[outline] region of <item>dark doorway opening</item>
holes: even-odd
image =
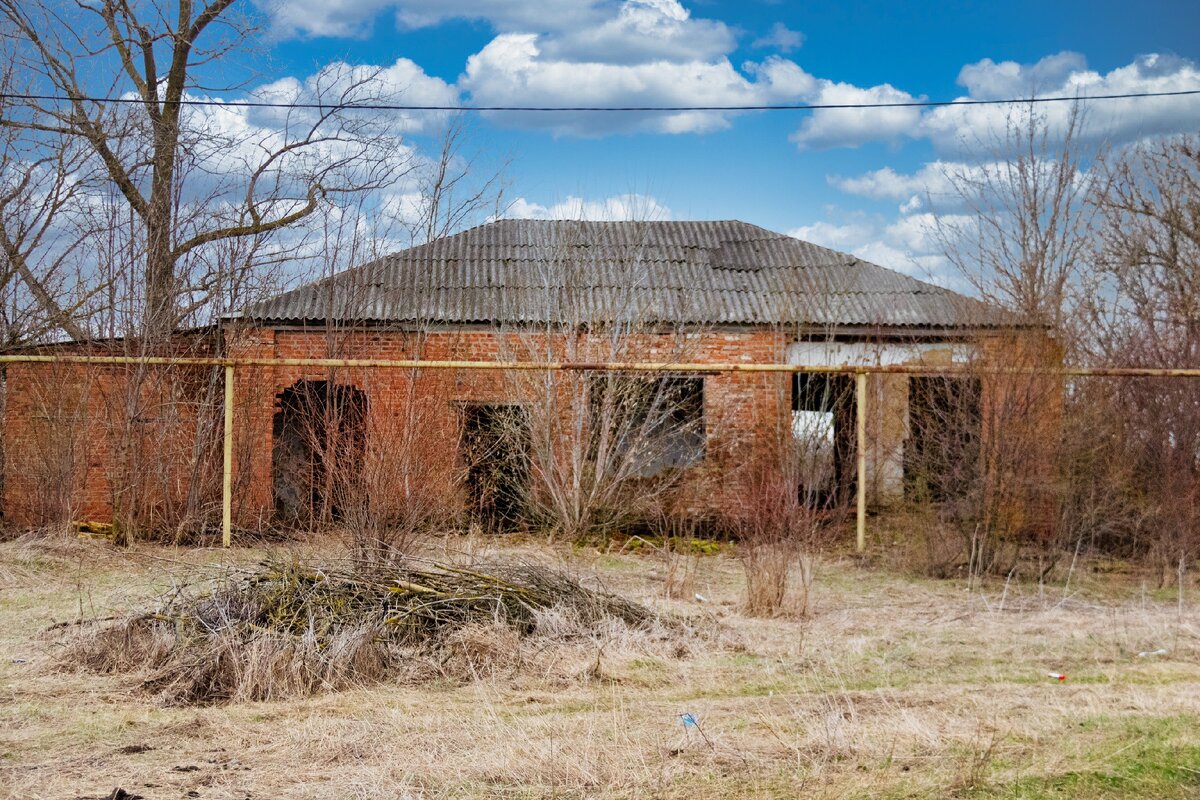
[[[940,502],[964,498],[975,485],[979,470],[981,418],[981,382],[974,378],[927,376],[913,376],[908,380],[909,430],[904,455],[905,494],[910,500]]]
[[[844,507],[851,503],[857,489],[855,420],[856,400],[851,377],[847,375],[803,373],[795,373],[792,390],[792,432],[801,451],[801,465],[798,489],[801,501],[809,508],[826,509]]]
[[[355,387],[323,381],[301,380],[277,395],[273,426],[272,471],[274,503],[277,519],[286,524],[309,526],[337,520],[359,487],[366,442],[367,399],[365,392]]]
[[[466,483],[470,518],[489,532],[504,532],[516,529],[521,523],[530,480],[529,459],[529,421],[527,411],[519,405],[485,404],[471,404],[463,407],[462,455],[466,468]]]

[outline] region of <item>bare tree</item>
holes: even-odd
[[[974,142],[975,149],[991,154],[988,160],[946,170],[950,205],[960,212],[936,215],[932,233],[959,274],[982,299],[1011,312],[1011,331],[976,341],[974,361],[981,366],[1019,371],[1054,366],[1078,352],[1082,290],[1090,274],[1095,211],[1088,201],[1093,155],[1085,145],[1085,120],[1080,104],[1072,104],[1063,122],[1053,121],[1031,104],[1009,111],[1003,131],[990,140]],[[962,545],[962,555],[973,572],[1011,571],[1028,546],[1055,554],[1064,529],[1059,518],[1066,504],[1063,464],[1067,457],[1062,440],[1063,383],[1048,376],[982,373],[969,391],[966,382],[927,381],[932,394],[923,398],[931,431],[940,431],[941,441],[927,430],[923,435],[931,460],[912,466],[935,491],[921,496],[937,501]]]
[[[381,97],[372,72],[340,67],[323,71],[304,91],[312,94],[282,97],[283,102],[314,101],[312,108],[289,107],[273,119],[269,130],[257,128],[243,135],[219,130],[207,108],[189,106],[189,101],[211,97],[217,76],[212,66],[245,45],[254,29],[248,18],[235,12],[234,0],[180,1],[170,10],[160,4],[106,0],[96,3],[0,0],[0,11],[10,33],[15,69],[27,77],[23,93],[40,97],[9,108],[0,125],[23,134],[30,150],[68,153],[110,183],[123,204],[133,235],[129,252],[139,265],[136,283],[142,298],[139,331],[151,343],[165,341],[192,305],[223,286],[205,271],[194,273],[196,255],[214,243],[278,232],[312,215],[327,198],[387,186],[409,167],[409,155],[383,123],[345,107]],[[71,318],[70,310],[55,302],[49,316],[62,322]],[[129,93],[137,103],[115,104],[107,100]],[[36,293],[35,283],[23,276],[29,290]]]
[[[1200,367],[1200,138],[1190,135],[1147,142],[1105,161],[1103,181],[1093,199],[1103,218],[1097,286],[1091,319],[1098,333],[1093,342],[1097,358],[1111,364],[1173,368]],[[1119,463],[1127,466],[1134,535],[1141,547],[1149,549],[1161,566],[1164,579],[1200,556],[1200,393],[1200,386],[1191,380],[1145,379],[1109,385],[1108,402],[1120,433],[1114,443]]]
[[[746,612],[753,615],[770,616],[790,611],[802,616],[809,612],[815,572],[815,551],[846,517],[847,507],[838,501],[832,470],[833,429],[810,418],[793,416],[792,425],[778,424],[767,431],[752,452],[751,461],[738,473],[743,495],[724,512],[722,524],[735,537],[746,580]]]
[[[1103,296],[1096,310],[1113,336],[1099,346],[1111,348],[1100,355],[1111,357],[1118,352],[1137,363],[1188,366],[1200,360],[1200,137],[1184,136],[1144,144],[1105,161],[1104,181],[1094,194],[1094,202],[1103,215],[1100,260]]]
[[[77,143],[65,139],[36,145],[24,140],[18,131],[8,128],[0,130],[0,323],[0,346],[8,347],[38,340],[57,330],[76,338],[87,338],[86,315],[90,295],[96,291],[72,268],[80,250],[96,230],[85,196],[94,187],[79,173],[87,157]],[[0,79],[0,91],[9,92],[14,86],[10,60]],[[0,100],[0,119],[8,117],[11,101]]]
[[[461,512],[459,464],[446,469],[444,437],[458,421],[447,403],[442,377],[421,369],[356,370],[334,368],[308,373],[278,396],[284,415],[276,432],[274,460],[277,524],[295,528],[335,528],[344,533],[356,561],[369,566],[386,563],[409,552],[424,534],[452,523]],[[388,355],[416,360],[425,358],[432,341],[442,348],[453,346],[454,332],[435,329],[431,299],[440,288],[418,255],[394,255],[394,249],[438,238],[482,219],[496,208],[504,173],[482,170],[479,156],[463,156],[467,140],[461,118],[449,119],[434,156],[417,158],[401,192],[381,199],[358,196],[337,214],[321,215],[319,231],[310,248],[309,277],[323,279],[324,325],[312,331],[314,344],[325,358],[376,358],[384,347]],[[388,321],[379,318],[380,288],[393,297],[401,295],[412,316]]]
[[[965,210],[966,216],[952,213],[935,215],[932,233],[957,271],[982,298],[1016,312],[1024,322],[1042,325],[1062,339],[1067,330],[1078,280],[1091,255],[1089,235],[1093,224],[1093,209],[1086,201],[1089,189],[1088,160],[1082,137],[1085,122],[1082,106],[1073,103],[1062,127],[1055,126],[1031,104],[1009,112],[1002,135],[973,143],[974,150],[991,154],[991,160],[948,168],[943,173],[950,187],[948,202]],[[931,196],[930,203],[936,208],[941,203]]]
[[[248,75],[226,77],[239,67],[229,55],[248,49],[255,25],[233,0],[89,3],[0,0],[4,39],[7,104],[0,115],[0,296],[10,320],[8,340],[109,338],[106,346],[134,356],[155,348],[176,355],[220,353],[221,341],[173,334],[184,328],[209,326],[228,312],[278,288],[284,273],[314,255],[313,219],[362,213],[362,199],[404,177],[417,163],[414,149],[401,141],[406,125],[352,108],[397,97],[374,69],[332,64],[304,82],[277,82],[249,96],[283,104],[270,110],[236,111],[213,99],[216,92],[244,87]],[[105,419],[106,480],[125,540],[139,527],[200,531],[216,510],[210,492],[218,451],[221,387],[219,371],[137,366],[99,382],[92,410]],[[221,121],[230,114],[242,114],[232,126]]]
[[[411,244],[426,242],[452,234],[480,220],[481,216],[499,217],[504,209],[504,191],[507,163],[495,168],[482,168],[482,153],[466,149],[472,132],[468,116],[460,113],[449,118],[442,132],[436,156],[425,161],[413,170],[415,209],[391,209],[394,222],[408,231]]]

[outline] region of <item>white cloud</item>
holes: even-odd
[[[401,5],[389,0],[335,0],[317,5],[313,0],[299,0],[272,8],[275,29],[290,34],[346,36],[366,31],[372,19],[387,9],[396,9],[400,26],[417,27],[453,18],[486,19],[499,34],[468,60],[456,89],[477,105],[602,106],[722,106],[755,105],[797,99],[817,91],[817,81],[794,63],[777,56],[735,67],[727,57],[737,48],[736,32],[720,21],[695,17],[679,0],[569,0],[565,2],[503,3],[480,0],[412,0]],[[726,127],[733,113],[711,112],[645,113],[491,113],[492,122],[584,136],[624,131],[671,133],[705,132]],[[774,32],[785,50],[799,34],[778,27]],[[439,98],[450,96],[446,85],[417,85]],[[404,101],[421,102],[422,93],[410,90]],[[428,83],[416,64],[406,63]]]
[[[238,106],[205,96],[195,96],[212,104],[189,106],[185,109],[184,129],[187,140],[188,202],[238,202],[244,197],[250,175],[266,164],[258,186],[260,194],[285,198],[282,211],[305,203],[309,175],[326,173],[326,186],[372,183],[386,175],[401,176],[424,163],[413,145],[407,141],[408,134],[435,131],[444,120],[445,114],[356,112],[343,110],[322,120],[317,109]],[[320,100],[326,103],[382,103],[405,102],[424,105],[456,105],[459,92],[444,81],[428,76],[411,60],[401,59],[391,65],[380,67],[335,62],[304,78],[285,77],[247,91],[245,100],[305,104]],[[311,134],[316,125],[315,141],[291,148]]]
[[[967,88],[969,96],[975,99],[1002,99],[1028,96],[1063,86],[1072,75],[1086,70],[1086,59],[1079,53],[1065,51],[1046,57],[1031,65],[1023,65],[1010,61],[997,63],[987,58],[975,63],[964,66],[958,75],[958,84]]]
[[[287,76],[252,91],[253,99],[279,103],[310,104],[318,102],[347,104],[388,105],[453,106],[460,104],[458,89],[439,78],[427,75],[419,65],[405,57],[388,66],[352,65],[341,61],[331,62],[303,80]],[[445,114],[429,112],[387,112],[386,126],[395,133],[426,132],[437,129],[444,121]],[[314,109],[300,111],[282,108],[255,108],[250,111],[254,121],[271,127],[307,120],[316,120],[318,112]],[[361,115],[377,123],[386,117],[379,112],[369,111]]]
[[[323,175],[323,184],[336,194],[338,186],[363,185],[410,177],[429,163],[408,140],[409,133],[434,131],[445,115],[341,111],[322,121],[316,109],[250,107],[227,104],[216,98],[196,96],[213,104],[186,107],[183,127],[187,138],[187,193],[183,200],[192,211],[203,208],[206,214],[223,209],[236,216],[248,188],[249,176],[263,168],[256,193],[266,205],[258,210],[274,216],[295,209],[307,202],[307,191],[312,175]],[[284,77],[246,92],[247,100],[289,103],[311,103],[319,99],[327,103],[406,102],[427,105],[455,105],[459,93],[453,86],[425,74],[416,64],[403,58],[391,65],[379,67],[335,62],[306,77]],[[317,124],[316,140],[291,148],[309,136]],[[187,234],[187,221],[181,223],[181,235]]]
[[[523,197],[512,202],[501,216],[505,218],[604,221],[632,220],[637,221],[659,221],[672,219],[672,211],[654,197],[638,194],[623,194],[599,200],[588,200],[572,196],[549,206],[530,201]]]
[[[393,221],[403,226],[412,227],[416,226],[427,219],[430,212],[430,198],[419,191],[400,191],[384,193],[380,200],[380,211]]]
[[[265,5],[272,0],[254,0],[268,8],[276,34],[296,36],[363,36],[380,14],[393,14],[398,27],[409,29],[435,25],[451,19],[481,20],[497,32],[496,37],[468,60],[457,87],[425,75],[416,64],[402,60],[388,69],[398,73],[392,82],[408,86],[404,97],[412,102],[453,103],[464,92],[478,105],[732,106],[780,103],[857,104],[914,102],[923,98],[891,84],[864,86],[815,77],[790,60],[774,55],[760,63],[731,64],[730,57],[737,47],[737,31],[722,21],[697,17],[679,0],[291,0]],[[966,100],[1171,91],[1200,86],[1200,70],[1193,61],[1154,53],[1103,74],[1089,68],[1083,55],[1065,50],[1030,64],[986,59],[964,66],[957,76]],[[926,110],[910,107],[815,110],[790,137],[802,149],[853,147],[878,141],[896,144],[912,138],[928,138],[943,157],[954,158],[1001,138],[1011,106],[954,105]],[[589,114],[546,113],[492,115],[493,122],[576,135],[596,135],[632,131],[667,133],[704,132],[729,126],[733,112],[632,113]],[[1087,135],[1122,142],[1148,135],[1200,129],[1200,104],[1172,98],[1140,98],[1088,104]],[[803,35],[778,22],[752,45],[787,52],[803,44]],[[1066,103],[1037,106],[1055,131],[1065,125],[1070,107]]]
[[[803,148],[856,147],[870,141],[895,141],[915,134],[921,115],[920,109],[911,107],[880,109],[830,109],[814,111],[791,136],[791,140]],[[848,84],[822,80],[819,84],[819,92],[811,102],[818,104],[856,104],[913,102],[917,98],[888,84],[864,88]]]
[[[945,285],[951,281],[946,271],[947,263],[941,254],[918,253],[896,246],[884,239],[868,242],[856,249],[854,254],[867,261],[881,265],[916,278],[940,285]]]
[[[925,164],[913,173],[901,173],[888,166],[853,177],[831,176],[827,178],[829,184],[846,193],[875,200],[888,200],[899,201],[901,213],[910,213],[924,207],[928,198],[940,207],[955,205],[957,196],[952,178],[965,178],[982,177],[984,166],[954,162],[934,161]]]
[[[614,64],[634,64],[659,61],[686,62],[706,61],[722,57],[736,46],[733,31],[719,21],[692,18],[689,12],[676,0],[624,0],[616,15],[597,25],[580,26],[545,37],[541,49],[547,58]]]
[[[798,227],[786,232],[789,236],[840,251],[849,252],[869,242],[874,235],[875,225],[867,221],[853,222],[841,224],[821,221]]]
[[[1187,90],[1200,87],[1200,68],[1191,60],[1158,54],[1140,56],[1131,63],[1102,74],[1087,68],[1082,55],[1066,52],[1047,57],[1032,65],[986,60],[963,67],[958,81],[969,90],[965,99],[988,99],[1037,96],[1081,96]],[[1150,135],[1191,131],[1200,128],[1200,104],[1169,97],[1093,101],[1086,105],[1083,134],[1088,139],[1122,143]],[[1025,113],[1023,106],[944,106],[925,113],[921,123],[921,134],[930,138],[941,153],[978,151],[980,144],[996,148],[1003,140],[1008,118],[1014,112]],[[1071,109],[1070,103],[1049,103],[1036,106],[1053,134],[1065,131]]]
[[[931,255],[940,254],[941,245],[935,233],[939,226],[962,231],[974,226],[973,217],[962,214],[937,214],[926,212],[920,213],[902,214],[893,222],[887,225],[883,231],[886,241],[899,245],[908,253]]]
[[[735,44],[733,31],[721,21],[694,18],[678,0],[512,0],[279,0],[256,0],[270,15],[274,34],[279,37],[317,36],[350,38],[370,35],[376,17],[392,11],[396,25],[402,29],[420,29],[455,19],[484,21],[499,33],[538,33],[550,36],[547,52],[582,59],[597,57],[617,64],[651,56],[659,58],[705,58],[730,52]]]
[[[818,90],[821,82],[792,61],[778,56],[771,56],[761,62],[745,62],[742,66],[743,70],[756,78],[756,83],[760,88],[760,95],[764,101],[770,100],[774,101],[812,97]]]
[[[374,16],[391,4],[386,0],[254,0],[270,17],[272,35],[281,38],[289,38],[301,36],[356,37],[368,35]]]
[[[613,64],[596,61],[580,62],[545,57],[538,34],[504,34],[491,41],[481,52],[470,57],[460,85],[471,93],[473,103],[486,105],[591,106],[664,105],[720,106],[769,102],[805,86],[812,78],[791,63],[773,56],[762,64],[748,65],[754,81],[737,71],[727,59],[683,62],[659,61],[636,64]],[[729,112],[697,112],[659,113],[565,112],[540,114],[493,114],[493,118],[505,124],[544,127],[559,133],[594,135],[633,130],[667,133],[704,132],[728,126]]]
[[[854,177],[828,176],[829,184],[846,193],[871,199],[901,201],[900,213],[909,214],[927,207],[942,214],[963,211],[972,197],[1017,186],[1035,176],[1043,184],[1051,183],[1058,163],[1051,158],[1040,160],[1034,165],[1018,165],[1005,161],[984,160],[973,162],[933,161],[910,173],[898,173],[889,166]],[[1088,170],[1078,169],[1073,177],[1080,195],[1085,193],[1086,185],[1091,179]]]
[[[932,214],[902,215],[891,223],[879,216],[853,215],[843,222],[820,221],[788,230],[790,236],[854,255],[866,261],[941,285],[954,286],[957,281],[949,262],[939,250],[935,238],[931,236],[931,229],[935,220]]]
[[[804,41],[804,34],[790,29],[780,22],[776,22],[767,34],[755,40],[752,46],[758,48],[774,48],[784,52],[789,52],[800,47]]]
[[[1028,107],[1019,104],[977,105],[961,104],[924,110],[913,108],[816,110],[791,137],[801,148],[853,147],[872,141],[895,142],[908,138],[928,138],[939,153],[952,158],[978,157],[982,148],[988,157],[1000,156],[1010,116],[1028,114]],[[1188,59],[1158,54],[1142,55],[1129,64],[1102,74],[1088,69],[1082,54],[1062,51],[1031,64],[986,59],[963,67],[957,80],[967,91],[958,101],[1040,97],[1063,97],[1175,91],[1200,88],[1200,67]],[[1095,101],[1086,105],[1082,135],[1086,140],[1122,143],[1153,135],[1193,131],[1200,127],[1200,104],[1163,97]],[[887,84],[867,88],[821,80],[814,103],[898,103],[920,99]],[[1045,121],[1053,137],[1065,131],[1071,112],[1070,102],[1038,104],[1035,113]]]
[[[889,166],[854,177],[830,176],[827,182],[844,192],[874,199],[887,199],[898,200],[926,191],[932,176],[940,174],[939,164],[926,164],[918,173],[908,174],[899,173]]]
[[[599,21],[605,14],[605,6],[612,4],[605,0],[401,0],[392,0],[385,4],[396,9],[396,20],[404,28],[418,28],[432,26],[451,19],[470,19],[486,21],[499,31],[509,31],[539,29],[549,25],[561,30],[576,28]]]

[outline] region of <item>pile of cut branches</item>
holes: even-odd
[[[475,675],[516,659],[521,640],[552,630],[556,639],[587,638],[614,626],[664,639],[679,637],[685,630],[677,620],[665,619],[644,606],[613,594],[590,589],[563,572],[534,564],[498,564],[470,569],[447,564],[413,562],[386,568],[363,569],[353,564],[318,564],[270,559],[251,569],[236,569],[177,587],[147,612],[87,627],[69,643],[63,665],[105,672],[150,671],[143,685],[170,702],[189,703],[271,699],[364,685],[384,680],[415,681]]]

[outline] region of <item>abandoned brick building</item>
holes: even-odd
[[[819,366],[965,362],[1012,350],[1038,334],[992,306],[845,254],[741,222],[596,222],[501,220],[415,247],[306,285],[246,309],[210,330],[180,336],[179,352],[234,358],[234,515],[240,527],[269,525],[284,518],[306,524],[338,504],[334,497],[345,474],[370,489],[371,503],[484,508],[481,512],[506,517],[505,492],[483,485],[499,471],[510,481],[535,481],[511,446],[501,446],[493,428],[521,428],[525,449],[548,437],[559,450],[553,470],[595,457],[595,442],[569,453],[581,405],[595,412],[602,372],[472,369],[446,362],[776,364]],[[6,374],[4,514],[14,524],[35,524],[54,514],[101,520],[135,505],[169,525],[212,508],[220,493],[220,367],[155,368],[139,385],[135,415],[128,414],[130,369],[53,364],[11,364]],[[670,469],[698,488],[689,502],[704,511],[735,501],[755,446],[806,424],[828,443],[828,467],[810,488],[827,502],[845,502],[853,489],[854,401],[851,376],[701,371],[636,377],[637,385],[671,401],[662,450],[626,472],[633,481]],[[881,373],[869,376],[868,498],[876,506],[904,496],[913,459],[934,449],[925,439],[939,395],[966,391],[986,406],[988,390],[975,382]],[[288,358],[441,361],[439,369],[277,363]],[[312,435],[313,418],[325,419],[318,439],[338,441],[325,453]],[[61,345],[53,352],[101,352],[103,345]],[[539,403],[549,421],[539,429],[529,420]]]

